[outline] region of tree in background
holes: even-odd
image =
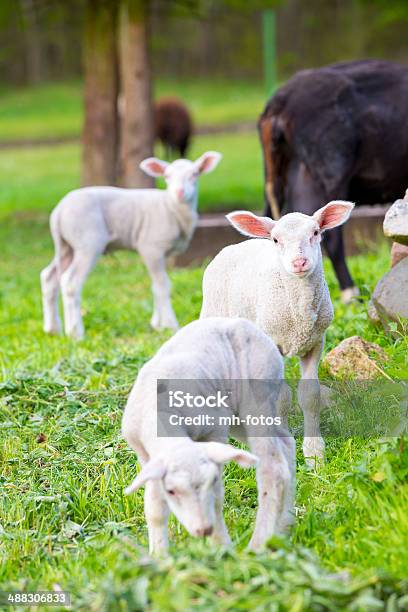
[[[27,72],[28,81],[32,84],[40,82],[44,77],[43,72],[42,51],[40,39],[40,33],[35,2],[35,0],[20,0],[22,18],[24,25]]]
[[[330,62],[361,57],[376,57],[403,62],[408,62],[408,46],[405,34],[408,17],[408,0],[279,0],[275,1],[251,0],[150,0],[151,44],[151,62],[156,76],[178,78],[212,78],[262,79],[261,13],[267,6],[276,8],[278,71],[282,79],[291,76],[295,70],[323,65]],[[82,77],[81,51],[83,42],[82,34],[86,0],[0,0],[0,84],[8,86],[29,84],[36,80],[30,69],[32,57],[28,42],[31,34],[26,31],[34,20],[37,31],[35,36],[36,56],[40,64],[38,72],[43,80],[64,80]]]
[[[82,184],[87,185],[115,184],[117,173],[118,135],[118,113],[117,109],[119,86],[117,63],[116,32],[117,18],[117,3],[110,0],[86,0],[83,47],[84,75],[84,112],[82,166]]]
[[[119,46],[122,104],[120,155],[120,172],[119,179],[120,183],[127,187],[148,187],[153,186],[153,180],[139,168],[140,160],[152,155],[154,135],[153,129],[152,90],[149,54],[149,27],[148,20],[149,0],[121,0],[120,7],[119,32]]]
[[[15,85],[31,85],[48,80],[56,80],[77,78],[81,71],[80,37],[84,18],[84,0],[24,0],[0,0],[0,84]]]
[[[140,160],[151,155],[153,150],[153,128],[151,78],[148,45],[148,18],[149,0],[87,0],[83,44],[84,66],[84,107],[85,113],[83,135],[82,184],[120,184],[127,187],[150,187],[154,182],[139,169]],[[119,92],[122,96],[119,115]]]
[[[150,179],[141,174],[138,167],[140,160],[152,153],[151,63],[157,76],[170,75],[177,94],[177,78],[262,79],[261,13],[265,8],[276,7],[278,74],[283,80],[299,69],[363,57],[379,57],[404,62],[408,60],[408,49],[405,33],[408,16],[408,0],[307,0],[148,0],[8,0],[0,0],[0,78],[2,86],[35,84],[41,81],[80,78],[85,71],[84,88],[83,167],[82,178],[84,183],[118,183],[129,186],[150,184]],[[122,112],[119,117],[117,101],[121,92]]]

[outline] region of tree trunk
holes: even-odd
[[[121,175],[121,184],[127,187],[151,187],[155,183],[139,167],[139,163],[145,158],[151,156],[153,151],[153,119],[151,79],[148,51],[148,8],[149,4],[148,0],[122,0],[120,10],[119,47],[122,94],[123,101],[121,123],[121,149],[120,153]]]
[[[22,19],[24,24],[24,33],[26,52],[26,75],[28,83],[35,84],[43,80],[43,66],[40,30],[37,18],[36,6],[33,0],[20,0],[21,6]]]
[[[109,0],[87,0],[84,36],[84,53],[85,89],[84,94],[85,114],[83,136],[82,185],[107,185],[116,183],[117,167],[118,137],[118,111],[117,107],[118,89],[118,78],[116,44],[116,3]]]

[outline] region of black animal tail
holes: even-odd
[[[270,216],[274,219],[279,219],[281,215],[284,205],[284,187],[286,179],[286,172],[289,160],[288,148],[283,128],[280,124],[281,122],[280,118],[265,111],[261,116],[258,122],[258,129],[263,153],[265,184],[265,207],[264,212],[265,216]]]

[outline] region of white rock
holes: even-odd
[[[383,225],[383,230],[385,235],[394,241],[403,244],[408,245],[408,188],[403,199],[397,199],[386,213]]]

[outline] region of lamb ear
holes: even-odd
[[[319,225],[322,231],[336,227],[345,223],[348,219],[355,205],[351,202],[338,200],[339,201],[332,201],[314,213],[313,217]]]
[[[200,157],[194,162],[199,174],[203,174],[211,172],[214,170],[222,158],[222,156],[219,152],[213,151],[207,151]]]
[[[128,495],[132,493],[141,487],[149,480],[157,480],[162,479],[166,472],[166,469],[162,460],[160,459],[155,459],[147,462],[143,467],[137,476],[129,486],[125,490],[125,494]]]
[[[141,162],[139,166],[144,172],[150,176],[157,178],[163,176],[166,168],[169,164],[164,161],[154,157],[150,157],[145,159]]]
[[[258,457],[249,452],[235,447],[231,445],[217,442],[208,442],[206,443],[202,443],[209,458],[217,464],[222,464],[233,461],[245,468],[251,467],[257,464],[259,460]]]
[[[261,238],[269,238],[272,230],[276,223],[276,222],[268,217],[259,217],[250,212],[244,211],[235,211],[225,216],[231,224],[241,233],[246,236]]]

